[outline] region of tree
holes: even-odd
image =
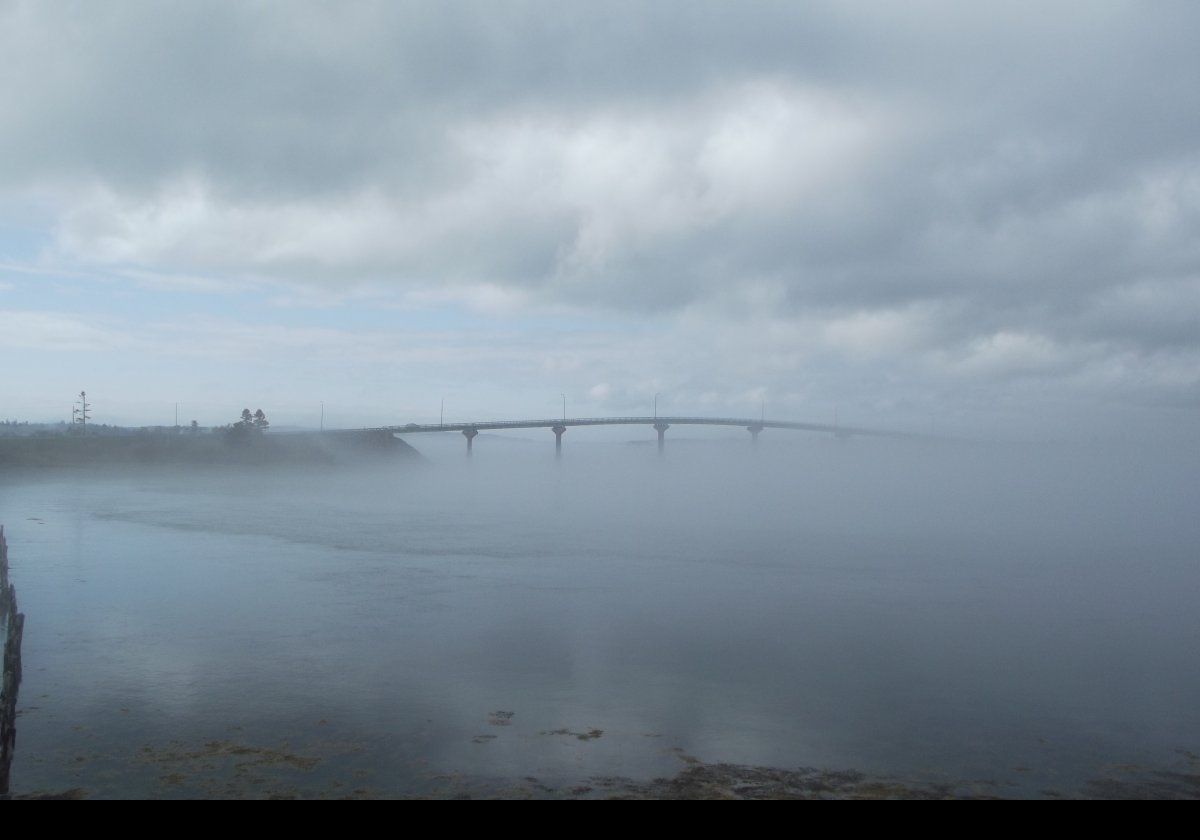
[[[260,434],[269,428],[270,424],[261,408],[256,410],[255,414],[253,416],[253,426]]]
[[[240,419],[236,422],[226,427],[225,433],[228,440],[233,443],[246,443],[258,430],[255,425],[254,418],[249,409],[247,408],[241,412]]]

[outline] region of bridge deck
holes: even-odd
[[[924,437],[912,433],[828,424],[761,420],[754,418],[715,418],[707,417],[652,416],[648,417],[625,417],[505,420],[436,424],[411,424],[363,429],[358,431],[387,431],[397,434],[419,434],[423,433],[475,431],[591,426],[646,425],[665,424],[671,426],[698,425],[769,429],[782,429],[830,433],[843,436],[854,435],[911,438]]]

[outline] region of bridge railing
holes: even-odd
[[[362,429],[356,431],[385,431],[397,434],[411,434],[437,432],[496,430],[534,428],[552,428],[556,426],[644,425],[699,425],[739,427],[757,429],[784,429],[832,433],[843,436],[854,435],[899,437],[922,437],[911,433],[829,424],[728,417],[669,416],[662,415],[585,418],[561,418],[473,421],[433,424],[409,424]]]
[[[560,425],[651,425],[658,423],[685,425],[711,425],[736,426],[763,425],[767,427],[797,426],[819,428],[826,428],[820,424],[800,424],[777,421],[762,421],[752,418],[696,417],[681,416],[629,416],[623,417],[573,418],[555,418],[508,420],[467,421],[437,424],[410,424],[381,427],[377,428],[397,431],[404,430],[455,430],[465,428],[524,428]]]

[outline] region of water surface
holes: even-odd
[[[88,796],[303,796],[582,792],[607,776],[641,780],[673,775],[694,762],[846,769],[1003,795],[1076,794],[1122,766],[1193,773],[1200,742],[1198,486],[1196,465],[1170,453],[1101,453],[1040,448],[954,447],[821,438],[673,440],[664,459],[649,446],[572,440],[563,462],[554,462],[551,442],[481,436],[468,463],[457,440],[413,439],[431,460],[333,471],[164,470],[24,472],[0,477],[0,517],[10,537],[12,573],[27,619],[14,793],[81,788]]]

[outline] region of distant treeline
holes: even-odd
[[[33,436],[50,437],[79,434],[81,427],[64,422],[54,423],[35,423],[27,421],[7,420],[0,420],[0,438],[12,436],[25,437]],[[88,436],[132,436],[162,434],[174,434],[193,430],[180,427],[126,427],[89,423],[86,430]]]
[[[0,467],[65,467],[99,465],[141,465],[164,464],[191,465],[329,465],[379,456],[420,457],[411,447],[387,433],[353,432],[274,435],[185,434],[164,433],[156,434],[93,435],[65,435],[18,437],[0,437]]]

